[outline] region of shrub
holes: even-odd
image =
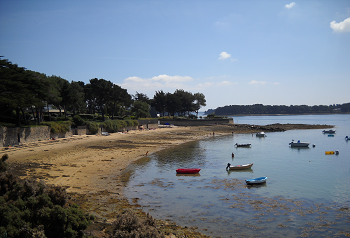
[[[112,238],[131,238],[135,237],[146,238],[155,238],[164,237],[164,235],[158,232],[155,226],[155,221],[148,213],[146,219],[141,219],[136,216],[133,212],[124,212],[123,214],[119,214],[116,220],[113,224],[114,233]]]
[[[106,131],[107,129],[107,132],[111,133],[119,131],[118,130],[118,126],[115,120],[110,120],[106,121],[102,124],[105,129]]]
[[[75,115],[73,118],[73,122],[75,126],[81,126],[85,124],[85,122],[79,115]]]
[[[76,205],[71,206],[67,203],[68,197],[65,189],[58,186],[50,186],[46,185],[42,182],[39,183],[34,180],[22,180],[11,173],[5,172],[0,173],[0,236],[6,234],[10,237],[14,238],[21,237],[46,237],[50,238],[63,237],[83,237],[81,230],[86,229],[94,217],[87,214]]]
[[[8,154],[5,154],[1,157],[0,162],[0,173],[3,172],[5,172],[7,170],[8,164],[5,162],[8,158]]]
[[[97,134],[99,131],[99,124],[95,122],[87,122],[86,125],[87,125],[87,129],[93,134]]]
[[[69,132],[70,130],[71,123],[70,121],[66,121],[64,122],[58,122],[60,123],[54,122],[43,122],[40,124],[45,125],[50,127],[50,132],[54,134],[58,133],[62,133]]]
[[[80,114],[80,117],[84,120],[93,120],[94,119],[94,115],[92,114]]]
[[[121,129],[130,126],[138,126],[138,121],[136,120],[109,120],[107,121],[106,121],[102,124],[106,131],[110,133],[116,132]]]

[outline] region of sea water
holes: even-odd
[[[203,140],[189,143],[153,154],[148,161],[141,160],[128,169],[133,171],[124,193],[129,199],[136,198],[144,211],[159,219],[170,220],[182,226],[198,227],[200,231],[214,237],[243,237],[250,236],[254,237],[345,236],[350,233],[350,141],[345,140],[346,135],[350,136],[350,115],[304,115],[302,116],[255,116],[233,117],[235,123],[241,124],[264,125],[279,123],[327,124],[335,126],[336,134],[331,138],[320,129],[304,130],[291,130],[284,132],[266,133],[266,137],[260,138],[252,134],[236,134],[224,136],[213,136]],[[268,176],[267,184],[256,186],[245,186],[245,179]],[[255,163],[251,169],[239,171],[225,171],[227,163],[233,165]],[[176,168],[192,168],[202,168],[198,175],[176,175]],[[292,148],[288,145],[292,140],[310,142],[309,148]],[[235,147],[234,143],[252,143],[250,148]],[[324,151],[334,151],[339,150],[339,155],[326,155]]]

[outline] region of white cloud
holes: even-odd
[[[162,75],[156,76],[151,78],[152,81],[156,81],[171,82],[184,82],[191,81],[192,79],[191,77],[187,76],[169,76],[164,74]]]
[[[131,90],[136,90],[141,91],[143,90],[148,91],[146,90],[174,89],[185,88],[184,82],[188,82],[193,80],[193,78],[188,76],[169,76],[164,74],[162,75],[157,76],[150,78],[142,78],[134,76],[133,77],[129,77],[125,79],[123,84],[120,84],[121,87]]]
[[[249,84],[254,84],[252,85],[258,84],[262,84],[262,85],[267,83],[265,81],[261,81],[251,80],[253,81],[249,82]]]
[[[286,4],[284,7],[288,9],[290,9],[294,7],[295,6],[295,2],[291,2],[290,4]]]
[[[230,81],[223,81],[221,82],[220,82],[216,85],[221,86],[228,86],[236,84],[239,84],[236,82],[237,83],[233,83]]]
[[[349,31],[350,33],[350,17],[341,22],[337,23],[335,22],[337,21],[333,21],[330,23],[330,27],[336,32],[347,32]]]
[[[222,52],[221,54],[220,52],[220,57],[217,59],[223,60],[227,59],[231,57],[231,54],[229,54],[226,52]]]

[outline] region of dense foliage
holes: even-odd
[[[50,132],[54,134],[59,133],[65,133],[70,131],[71,122],[67,121],[62,121],[64,122],[42,122],[42,125],[46,125],[50,127]]]
[[[206,106],[206,102],[204,94],[198,93],[193,94],[189,92],[182,90],[176,90],[173,94],[164,92],[161,90],[156,92],[153,99],[153,105],[159,113],[160,112],[164,117],[165,113],[174,117],[175,113],[180,115],[184,115],[187,113],[189,117],[190,112],[197,112],[202,106]]]
[[[108,120],[103,123],[103,126],[109,133],[118,132],[118,130],[122,128],[129,127],[138,126],[138,121],[136,120]]]
[[[136,237],[143,238],[158,238],[165,237],[164,235],[159,233],[155,226],[155,220],[151,216],[147,215],[145,219],[141,219],[137,217],[134,213],[130,212],[126,212],[118,215],[115,222],[113,224],[113,231],[112,238],[132,238]]]
[[[69,206],[67,202],[68,197],[64,188],[57,186],[48,186],[41,182],[39,183],[33,180],[21,180],[16,176],[2,169],[0,175],[0,234],[2,237],[5,233],[9,237],[15,238],[19,237],[23,238],[30,237],[50,237],[54,238],[69,237],[83,237],[81,230],[87,229],[87,227],[94,218],[87,214],[76,205]],[[7,167],[3,165],[8,157],[6,154],[1,159],[0,168]]]
[[[129,95],[126,90],[108,80],[95,78],[89,80],[88,84],[81,82],[70,81],[54,75],[50,76],[37,72],[31,71],[12,63],[7,60],[0,58],[0,122],[5,122],[9,123],[15,120],[18,127],[22,124],[29,124],[35,121],[37,125],[44,121],[57,121],[58,118],[67,118],[67,111],[74,116],[81,114],[94,114],[98,113],[104,122],[106,118],[119,119],[127,116],[142,117],[150,117],[150,112],[151,106],[154,106],[159,113],[171,115],[177,114],[181,115],[190,114],[190,112],[197,112],[201,107],[206,105],[205,96],[201,93],[192,94],[183,90],[177,90],[173,93],[165,93],[161,90],[156,92],[153,99],[149,99],[146,95],[138,92],[134,95]],[[54,117],[49,113],[45,111],[47,108],[54,109],[58,109],[59,113]]]
[[[91,132],[89,133],[96,134],[99,132],[99,124],[95,122],[88,122],[86,123],[87,127],[87,129]]]
[[[309,106],[305,105],[293,105],[289,106],[279,105],[272,105],[274,106],[268,105],[257,104],[251,105],[234,105],[219,107],[214,110],[211,109],[206,112],[211,113],[215,112],[216,115],[224,115],[247,114],[301,114],[324,113],[332,113],[341,112],[343,113],[350,112],[350,103],[344,103],[346,104],[328,105],[330,106],[322,105]]]

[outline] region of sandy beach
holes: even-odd
[[[0,148],[0,155],[9,154],[9,170],[23,178],[33,178],[44,181],[48,184],[60,185],[66,188],[68,193],[76,194],[71,198],[85,209],[96,216],[97,220],[104,221],[113,220],[116,214],[130,205],[123,195],[123,187],[129,174],[124,171],[128,166],[141,158],[147,159],[147,156],[157,151],[180,145],[189,141],[198,140],[211,136],[217,136],[241,133],[254,133],[262,130],[269,131],[275,131],[293,129],[304,129],[327,128],[332,126],[320,125],[278,125],[263,128],[246,125],[187,127],[160,128],[153,130],[131,131],[127,133],[113,133],[107,136],[95,135],[73,136],[73,137],[25,144],[15,147]]]

